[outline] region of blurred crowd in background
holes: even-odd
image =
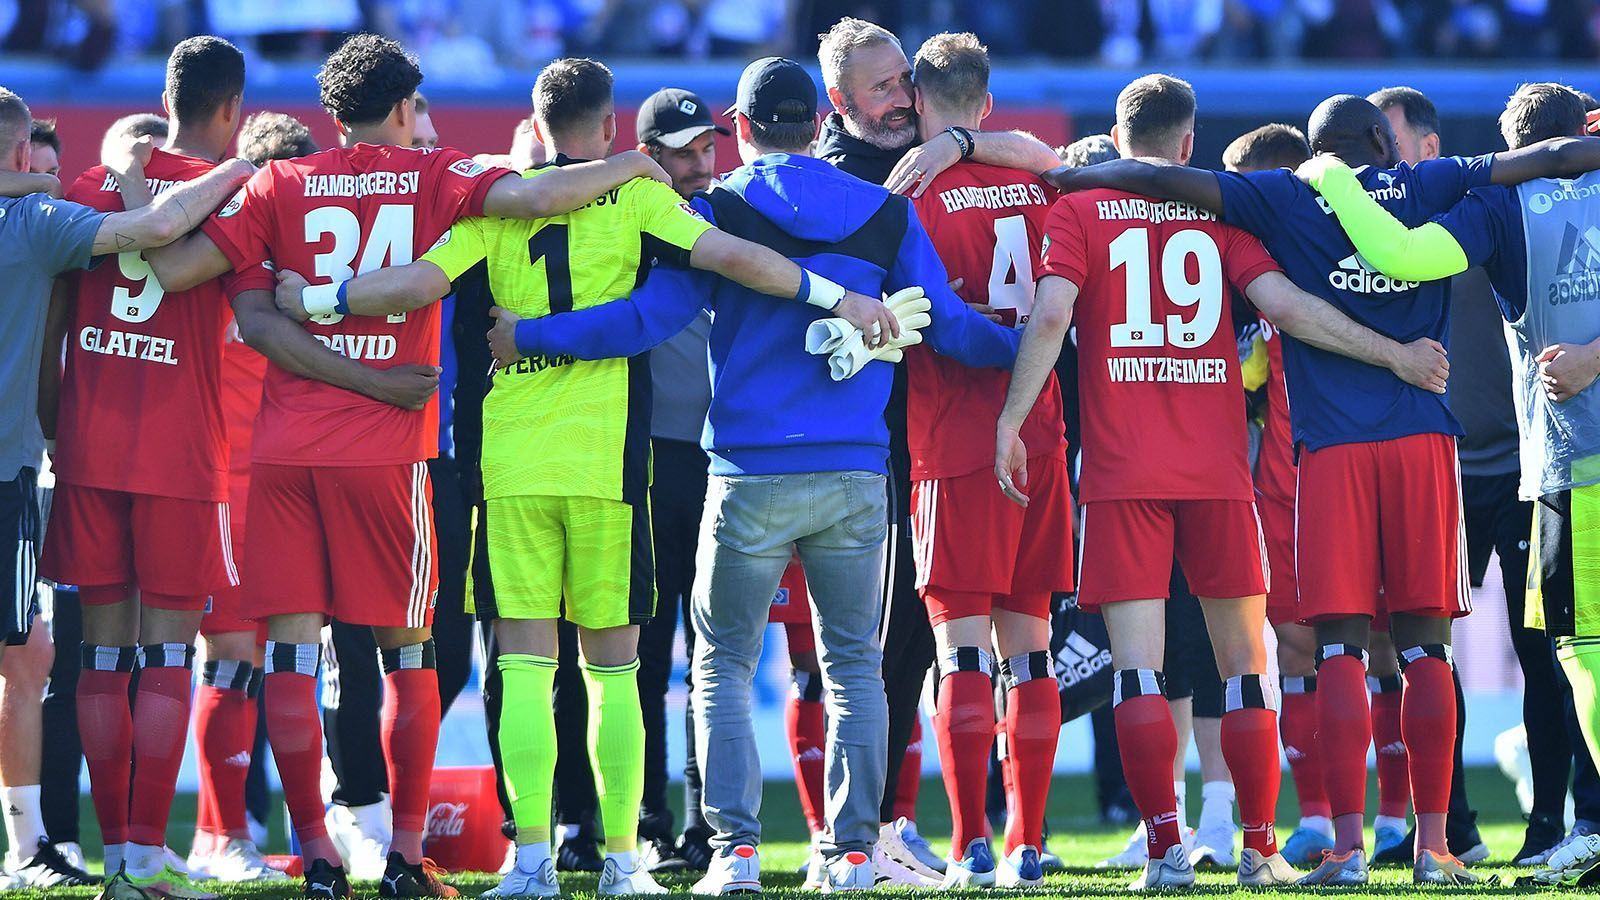
[[[491,84],[508,73],[532,70],[561,55],[639,56],[747,59],[769,53],[808,57],[815,51],[817,34],[846,14],[885,24],[911,44],[942,30],[973,30],[983,35],[993,55],[1025,61],[1070,59],[1120,66],[1178,61],[1458,59],[1594,59],[1600,39],[1600,0],[0,0],[3,55],[30,54],[93,71],[126,57],[160,56],[186,34],[213,33],[228,36],[269,60],[319,60],[349,31],[372,30],[396,38],[419,53],[430,80]]]

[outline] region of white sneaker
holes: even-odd
[[[509,842],[507,848],[506,856],[496,874],[503,876],[509,873],[515,868],[517,856],[517,846],[515,842]]]
[[[1097,863],[1096,868],[1134,868],[1144,866],[1148,861],[1148,846],[1145,827],[1142,822],[1136,825],[1123,850],[1119,853]]]
[[[514,867],[504,875],[500,884],[479,895],[481,900],[507,900],[511,898],[560,896],[560,886],[557,880],[553,859],[546,857],[538,866],[536,870],[531,872]],[[515,855],[515,848],[513,848],[513,860]]]
[[[84,853],[80,844],[76,842],[61,842],[54,845],[56,849],[66,861],[76,868],[82,870],[86,870],[86,861]]]
[[[945,868],[945,862],[932,848],[928,841],[919,833],[915,822],[910,821],[902,817],[894,823],[906,848],[925,866],[934,872],[942,874]]]
[[[1243,850],[1238,868],[1237,883],[1242,886],[1258,887],[1296,884],[1303,875],[1288,863],[1281,853],[1275,853],[1270,856],[1264,856],[1257,850],[1247,848]]]
[[[287,874],[267,864],[255,844],[251,840],[224,838],[221,846],[209,853],[191,854],[187,861],[191,877],[200,880],[213,879],[229,883],[288,880]]]
[[[1028,845],[1020,845],[998,862],[995,875],[995,886],[1003,888],[1029,888],[1043,884],[1044,876],[1039,849]]]
[[[983,838],[975,838],[969,844],[959,859],[953,857],[948,859],[943,879],[940,887],[944,889],[965,889],[992,886],[995,882],[995,872],[996,868],[988,842]]]
[[[598,884],[598,894],[618,896],[668,893],[666,889],[657,883],[647,869],[640,861],[637,853],[606,854]]]
[[[925,874],[920,863],[900,839],[892,824],[886,824],[880,828],[880,838],[871,855],[871,862],[877,883],[890,885],[926,888],[939,886],[943,876],[930,871]]]
[[[926,865],[904,839],[908,830],[920,840],[920,836],[905,818],[901,817],[894,822],[883,824],[873,854],[874,866],[881,880],[885,875],[890,883],[927,887],[937,886],[942,878],[942,872]]]
[[[169,846],[163,845],[162,849],[164,860],[167,866],[185,877],[190,877],[190,873],[185,859],[181,857]]]
[[[825,864],[820,853],[814,847],[809,854],[807,863],[804,869],[805,878],[802,886],[802,890],[815,891],[821,890],[825,877]]]
[[[720,850],[714,854],[705,875],[694,884],[692,894],[718,895],[740,893],[761,893],[759,853],[754,845],[742,844]]]
[[[1232,869],[1238,866],[1239,862],[1234,850],[1237,827],[1231,820],[1219,820],[1212,823],[1202,822],[1201,827],[1196,831],[1192,848],[1189,852],[1191,865],[1197,868],[1204,866],[1214,866],[1218,868]]]
[[[844,891],[860,891],[869,890],[875,887],[875,879],[872,860],[867,853],[860,851],[850,851],[824,864],[824,875],[821,891],[825,893]]]
[[[1195,882],[1195,872],[1189,861],[1183,844],[1172,846],[1160,859],[1149,860],[1140,876],[1130,883],[1129,891],[1141,892],[1150,890],[1192,886]]]
[[[333,804],[325,815],[325,824],[329,837],[342,858],[349,878],[353,880],[380,880],[386,871],[388,847],[392,838],[391,809],[386,798],[378,803],[355,807]]]

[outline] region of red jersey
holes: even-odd
[[[232,313],[216,278],[182,293],[166,294],[140,252],[121,253],[78,275],[63,378],[55,470],[61,481],[88,487],[211,502],[226,500],[227,449],[219,391],[222,333]],[[155,150],[145,171],[153,193],[158,194],[210,171],[217,163]],[[124,210],[116,178],[97,165],[78,177],[65,198],[109,213]]]
[[[1296,469],[1283,363],[1282,341],[1276,326],[1260,315],[1263,339],[1268,352],[1267,411],[1254,480],[1257,490],[1263,495],[1283,503],[1293,504],[1296,492]]]
[[[245,499],[248,495],[249,466],[254,422],[260,409],[264,380],[268,365],[267,359],[240,340],[235,330],[231,330],[224,348],[221,373],[222,401],[225,427],[230,450],[228,466],[230,515],[236,526],[241,525],[245,515]]]
[[[1122,192],[1099,190],[1067,195],[1054,206],[1047,221],[1043,271],[1071,281],[1080,288],[1073,319],[1077,329],[1083,444],[1080,490],[1082,502],[1128,499],[1188,499],[1253,500],[1242,386],[1232,321],[1230,285],[1241,292],[1260,275],[1280,269],[1256,238],[1189,204],[1153,200]]]
[[[964,283],[958,293],[966,302],[993,306],[1008,324],[1021,328],[1031,310],[1036,273],[1040,273],[1045,220],[1058,193],[1039,177],[1017,170],[965,162],[943,171],[913,205],[951,279],[961,278]],[[907,350],[908,403],[907,407],[911,476],[916,480],[955,477],[993,468],[995,452],[994,426],[1003,407],[1010,382],[1009,370],[970,368],[921,346]],[[1030,456],[1064,456],[1066,444],[1060,387],[1053,371],[1021,428],[1021,436]]]
[[[483,167],[457,151],[359,144],[289,160],[273,161],[260,171],[202,228],[238,272],[270,261],[276,268],[296,271],[313,284],[328,284],[383,267],[408,264],[423,253],[460,218],[482,214],[485,194],[509,170]],[[253,461],[288,465],[359,466],[417,462],[437,455],[437,397],[419,411],[404,410],[316,380],[299,377],[269,363],[251,452]],[[384,317],[330,315],[305,324],[307,331],[336,352],[378,369],[404,364],[438,365],[440,345],[440,306],[431,304],[420,310]]]

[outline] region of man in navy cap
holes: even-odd
[[[640,627],[638,683],[646,725],[644,792],[638,833],[644,842],[643,861],[654,872],[706,869],[711,854],[708,842],[711,831],[700,810],[700,778],[692,719],[686,723],[685,828],[674,844],[672,813],[666,801],[667,768],[665,699],[672,668],[673,644],[682,605],[685,645],[692,656],[696,636],[688,608],[695,572],[696,536],[703,511],[709,459],[699,442],[712,394],[706,359],[711,317],[703,310],[680,333],[650,351],[653,404],[651,430],[654,477],[650,492],[652,529],[656,559],[657,610],[654,619]],[[644,100],[636,119],[638,149],[654,158],[672,178],[672,186],[685,200],[710,187],[716,168],[716,134],[731,135],[727,128],[714,124],[709,106],[697,95],[684,89],[664,88]]]

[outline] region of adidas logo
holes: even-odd
[[[1405,755],[1407,751],[1405,744],[1401,741],[1395,741],[1377,748],[1377,753],[1381,755],[1392,756],[1398,756]]]
[[[1582,232],[1569,220],[1566,225],[1561,246],[1558,252],[1557,274],[1550,281],[1548,292],[1549,302],[1554,305],[1593,301],[1600,298],[1600,229],[1591,226]]]
[[[224,764],[232,767],[243,768],[248,768],[251,763],[251,757],[249,751],[241,751],[224,760]]]
[[[1110,650],[1098,647],[1074,630],[1068,634],[1062,647],[1055,655],[1056,678],[1061,688],[1069,688],[1093,676],[1111,664]]]
[[[1338,262],[1339,269],[1328,274],[1328,281],[1335,289],[1367,294],[1401,293],[1417,288],[1421,283],[1393,279],[1372,269],[1359,254],[1351,254]]]
[[[11,804],[7,810],[7,815],[17,817],[24,815],[22,811],[16,804]]]

